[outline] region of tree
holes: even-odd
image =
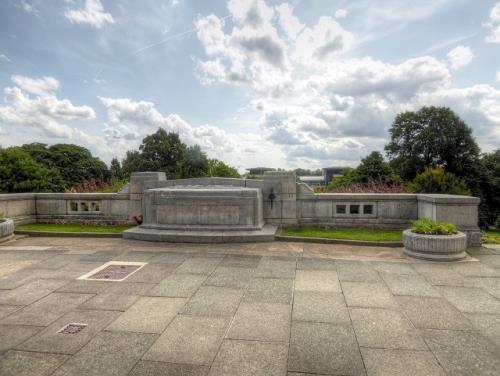
[[[423,172],[416,176],[414,180],[408,185],[409,190],[416,193],[435,193],[446,194],[467,195],[471,194],[464,181],[453,174],[445,171],[443,168],[437,167],[428,167]]]
[[[395,120],[390,129],[391,141],[386,145],[385,149],[390,159],[391,167],[405,180],[411,180],[419,173],[429,166],[441,167],[457,176],[465,179],[467,183],[473,183],[479,158],[480,150],[473,137],[472,132],[465,122],[456,115],[451,109],[444,107],[424,107],[416,112],[409,111],[397,115]]]
[[[110,170],[111,178],[115,179],[116,180],[121,180],[124,178],[123,174],[123,170],[121,165],[118,159],[117,158],[113,158],[110,163]]]
[[[136,150],[130,150],[126,152],[126,156],[122,162],[122,170],[124,177],[129,178],[132,172],[148,171],[147,163],[142,157],[141,153]]]
[[[356,181],[362,183],[367,183],[371,181],[377,181],[386,182],[390,183],[398,180],[392,169],[388,163],[384,159],[381,153],[377,151],[374,151],[362,159],[360,165],[356,169]]]
[[[179,177],[180,163],[183,159],[186,151],[186,145],[181,142],[178,134],[170,132],[166,132],[163,128],[159,128],[156,132],[144,138],[139,148],[141,158],[143,161],[143,167],[150,171],[164,171],[168,178],[174,179]]]
[[[201,149],[199,145],[195,145],[193,146],[187,147],[183,157],[183,159],[180,163],[180,174],[182,178],[202,177],[207,175],[208,169],[208,159],[205,153]]]
[[[236,178],[240,178],[240,174],[238,172],[235,168],[230,166],[219,160],[215,159],[208,159],[208,164],[207,175],[211,177],[219,177]]]
[[[12,147],[0,150],[0,192],[12,193],[13,192],[57,192],[64,189],[64,182],[56,168],[49,168],[35,161],[28,152],[21,147]]]
[[[494,224],[496,220],[500,217],[500,149],[497,150],[490,153],[482,155],[480,161],[480,172],[478,175],[477,179],[479,183],[479,193],[473,192],[473,193],[481,198],[480,211],[480,224],[484,227]]]

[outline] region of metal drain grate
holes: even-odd
[[[117,282],[122,281],[143,267],[147,263],[141,262],[128,262],[112,261],[107,263],[78,278],[78,279],[82,280],[107,281],[113,281]]]
[[[58,333],[67,334],[72,334],[70,335],[77,334],[82,331],[86,326],[87,328],[87,324],[79,323],[69,323],[59,330]]]

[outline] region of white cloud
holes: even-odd
[[[341,19],[346,17],[348,13],[347,10],[343,9],[338,9],[337,11],[336,9],[335,15],[334,13],[336,19]]]
[[[0,54],[0,62],[11,62],[11,60],[4,54]]]
[[[470,47],[460,45],[448,52],[447,56],[450,66],[454,71],[469,64],[475,57],[474,53]]]
[[[496,81],[500,83],[500,69],[496,74]]]
[[[486,41],[492,43],[500,43],[500,1],[491,9],[489,16],[489,20],[483,25],[488,28],[489,32],[486,38]]]
[[[469,47],[460,46],[450,51],[446,61],[430,56],[421,56],[393,64],[369,57],[351,58],[348,53],[358,42],[357,37],[331,17],[320,17],[314,25],[306,26],[294,15],[291,7],[283,4],[273,9],[265,6],[262,1],[229,1],[229,7],[232,17],[224,21],[233,25],[228,29],[223,21],[212,15],[200,18],[197,23],[198,37],[206,51],[207,60],[198,62],[199,79],[205,84],[220,83],[243,86],[248,85],[252,90],[252,107],[260,116],[259,124],[264,138],[286,157],[286,167],[294,167],[303,162],[312,167],[333,163],[352,165],[372,150],[382,150],[387,141],[389,128],[397,113],[431,105],[449,106],[468,122],[480,143],[488,148],[500,142],[500,92],[487,84],[459,89],[453,87],[450,69],[457,69],[469,63],[475,57]],[[235,36],[248,31],[249,35],[279,41],[280,58],[250,53],[237,43]],[[446,0],[430,1],[414,15],[394,0],[388,8],[395,9],[408,19],[420,18],[441,9]],[[383,9],[378,12],[386,18],[392,18]],[[285,61],[285,69],[272,62]]]
[[[69,9],[64,13],[65,17],[73,23],[82,24],[86,24],[96,28],[101,28],[107,24],[113,24],[114,20],[113,16],[109,13],[104,12],[104,9],[100,1],[101,0],[86,0],[84,8],[73,9]]]
[[[21,5],[24,11],[25,11],[32,14],[37,15],[40,13],[33,3],[23,0],[21,1]]]
[[[93,109],[87,106],[75,106],[67,99],[58,99],[55,94],[59,86],[59,82],[52,77],[44,77],[40,79],[34,79],[22,76],[12,76],[12,81],[18,86],[8,87],[4,88],[5,100],[4,98],[5,105],[0,105],[0,123],[11,126],[18,127],[31,127],[33,131],[46,136],[56,138],[71,138],[74,134],[76,130],[65,124],[69,121],[84,120],[94,119],[96,115]]]

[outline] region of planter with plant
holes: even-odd
[[[409,256],[417,258],[438,261],[453,261],[462,259],[466,257],[467,239],[466,234],[458,231],[455,224],[449,223],[424,218],[414,221],[411,227],[403,232],[404,253]]]
[[[14,224],[13,220],[6,218],[4,218],[4,216],[2,212],[0,212],[0,242],[3,242],[8,240],[12,238],[14,233]]]

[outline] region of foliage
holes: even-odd
[[[112,179],[118,180],[122,180],[124,177],[123,170],[121,164],[117,158],[113,158],[110,163],[110,174]]]
[[[473,194],[481,198],[480,211],[480,222],[483,228],[493,224],[500,216],[500,149],[490,153],[482,155],[480,161],[480,172],[477,177],[479,189],[473,189]]]
[[[208,159],[205,153],[201,149],[199,145],[193,145],[195,146],[190,146],[185,149],[182,160],[179,162],[180,177],[184,178],[197,177],[202,177],[206,175],[208,168]]]
[[[402,241],[402,232],[399,230],[383,230],[351,228],[328,228],[306,227],[286,227],[281,229],[281,235],[286,236],[333,239],[351,240],[370,241]]]
[[[19,192],[54,192],[61,191],[64,187],[64,181],[59,172],[56,168],[49,168],[35,161],[28,152],[21,147],[12,147],[0,150],[0,192],[10,193]]]
[[[367,184],[355,183],[351,183],[340,186],[334,189],[336,193],[405,193],[406,191],[404,185],[401,183],[389,183],[381,181],[376,181],[371,180]]]
[[[53,224],[35,223],[37,224],[20,225],[16,226],[16,230],[47,232],[70,233],[121,233],[132,226],[126,225],[114,225],[92,224]]]
[[[68,193],[115,193],[120,191],[125,185],[128,181],[112,179],[108,181],[105,181],[97,179],[92,179],[83,181],[67,190]]]
[[[454,174],[447,172],[442,168],[436,167],[428,167],[411,182],[408,185],[408,190],[417,193],[434,193],[447,194],[466,195],[470,195],[471,193],[462,179],[458,178]]]
[[[391,161],[391,165],[403,180],[412,180],[428,166],[436,166],[441,167],[457,176],[465,179],[467,183],[473,182],[479,158],[480,150],[473,137],[472,132],[465,122],[456,115],[451,109],[444,107],[424,107],[416,112],[405,112],[398,115],[390,129],[391,140],[385,149]]]
[[[323,174],[322,170],[320,169],[312,170],[308,169],[296,168],[297,169],[293,170],[295,172],[296,176],[322,176]]]
[[[450,235],[457,234],[457,229],[456,225],[452,223],[442,222],[426,218],[422,218],[414,221],[410,228],[412,232],[420,234],[433,235]]]
[[[230,166],[219,160],[215,159],[208,159],[208,166],[207,175],[211,177],[217,177],[236,178],[240,178],[240,175],[236,169],[236,168]]]
[[[498,228],[496,229],[500,231],[500,215],[499,215],[495,223],[495,227]]]
[[[498,231],[492,230],[488,230],[483,233],[483,240],[482,238],[483,243],[494,244],[500,244],[500,230]]]
[[[395,174],[389,164],[384,159],[381,153],[377,151],[374,151],[366,157],[362,159],[360,165],[354,170],[356,177],[356,182],[363,183],[367,183],[370,181],[379,181],[383,182],[392,183],[396,182],[400,180]]]

